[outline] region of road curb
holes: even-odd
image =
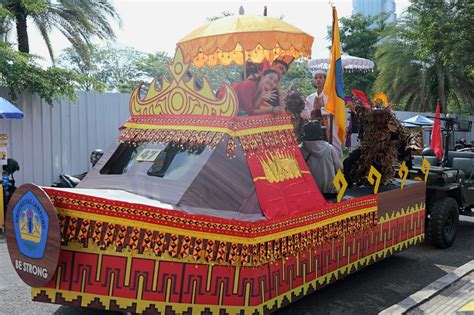
[[[427,301],[440,292],[451,285],[455,282],[462,278],[469,273],[474,271],[474,260],[471,261],[461,266],[455,270],[447,274],[441,278],[430,284],[419,291],[411,295],[407,298],[392,306],[384,310],[379,313],[381,315],[386,315],[403,314],[412,309]]]

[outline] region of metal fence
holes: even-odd
[[[72,103],[65,100],[49,105],[37,96],[26,93],[18,96],[14,103],[24,112],[24,120],[0,120],[0,133],[7,133],[9,138],[8,154],[20,163],[20,171],[15,174],[17,186],[27,182],[31,182],[41,185],[49,186],[57,179],[60,173],[78,174],[86,171],[90,168],[89,155],[96,148],[105,149],[115,141],[119,135],[118,128],[129,116],[129,94],[103,94],[96,92],[79,92],[77,96],[77,103]],[[0,89],[0,96],[8,96],[8,89]]]
[[[89,155],[95,148],[106,149],[117,140],[119,134],[118,129],[129,117],[129,94],[111,93],[104,94],[96,92],[79,92],[76,103],[65,101],[55,102],[52,107],[37,96],[25,93],[19,96],[15,103],[24,113],[24,120],[0,120],[0,133],[7,133],[9,137],[8,154],[19,162],[21,170],[15,175],[17,186],[27,182],[31,182],[41,185],[49,186],[57,179],[60,173],[77,174],[87,171],[90,166]],[[435,114],[429,113],[397,112],[397,116],[402,120],[418,114],[429,116]],[[463,137],[474,141],[474,131],[470,133],[456,133],[456,139]],[[8,97],[8,90],[0,87],[0,96]],[[459,117],[468,120],[474,120],[474,116]]]

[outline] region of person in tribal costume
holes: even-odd
[[[344,162],[344,174],[349,186],[355,185],[357,186],[368,185],[367,177],[372,165],[381,173],[381,184],[386,185],[391,183],[395,175],[396,166],[405,161],[408,168],[411,168],[411,151],[420,148],[416,136],[411,134],[409,130],[400,123],[395,114],[389,107],[383,108],[365,109],[359,106],[357,111],[353,117],[353,125],[359,133],[359,139],[360,143],[358,148],[352,152]]]

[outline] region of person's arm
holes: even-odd
[[[276,107],[270,107],[261,109],[257,109],[253,111],[253,114],[268,114],[270,113],[276,115],[274,116],[278,116],[284,114],[285,112],[284,108],[280,106]]]

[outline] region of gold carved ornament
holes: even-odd
[[[224,83],[222,97],[218,99],[215,95],[206,78],[203,78],[201,88],[197,87],[196,80],[189,72],[190,63],[183,63],[183,54],[179,47],[176,51],[173,62],[167,66],[172,76],[170,82],[163,75],[161,89],[157,90],[156,87],[157,79],[153,79],[144,99],[140,98],[141,83],[133,92],[130,99],[130,112],[131,116],[146,115],[203,115],[227,117],[232,117],[236,116],[238,109],[238,103],[236,93],[229,85]]]
[[[430,163],[426,158],[424,158],[421,167],[421,172],[425,175],[424,178],[425,184],[427,181],[431,164]]]
[[[374,185],[374,194],[377,194],[379,189],[379,187],[381,180],[381,173],[373,166],[371,166],[368,176],[368,180],[371,185]]]
[[[337,202],[339,202],[341,201],[348,186],[348,184],[340,168],[333,179],[333,183],[335,187],[338,192],[337,198]]]
[[[405,161],[403,161],[398,172],[398,174],[401,179],[401,185],[400,190],[403,190],[405,182],[406,182],[407,177],[409,173],[409,170],[407,166]]]

